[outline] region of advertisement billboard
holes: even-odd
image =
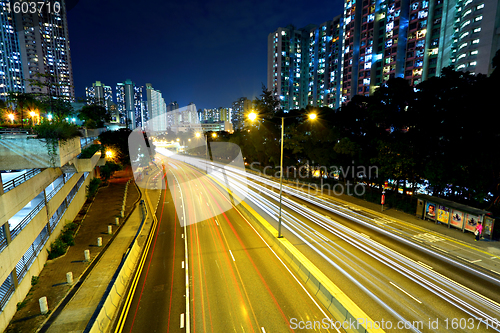
[[[456,210],[452,210],[452,216],[450,221],[450,225],[457,228],[461,229],[463,228],[464,218],[464,213],[460,211]]]

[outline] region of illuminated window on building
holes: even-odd
[[[420,3],[416,2],[412,4],[411,5],[411,9],[412,11],[417,10],[418,10],[419,6],[419,4]]]
[[[483,16],[481,15],[479,16],[478,16],[473,20],[476,22],[480,21],[481,19],[482,21]]]
[[[464,64],[460,65],[457,67],[457,70],[463,69],[467,66]]]
[[[484,3],[480,4],[476,6],[476,10],[480,10],[480,9],[484,8]]]
[[[468,30],[467,32],[464,33],[460,35],[460,39],[462,39],[468,36],[469,34]]]
[[[478,50],[473,50],[475,51],[471,51],[470,54],[471,55],[477,55],[478,54]]]
[[[470,24],[471,23],[470,20],[465,21],[467,22],[462,23],[461,28],[462,29],[466,26]]]
[[[425,36],[427,31],[428,30],[425,29],[417,31],[417,37],[418,39],[426,37]]]
[[[422,67],[423,65],[423,60],[419,59],[420,60],[416,60],[414,63],[414,67]]]
[[[477,33],[481,31],[481,27],[477,27],[479,28],[475,28],[473,31],[473,33]]]
[[[459,50],[467,46],[467,42],[463,43],[459,46]]]
[[[481,39],[476,39],[472,41],[472,44],[478,44],[480,40]]]
[[[460,54],[457,58],[457,60],[459,60],[466,57],[466,54]]]
[[[427,18],[428,14],[428,11],[427,10],[423,10],[418,13],[418,18],[420,19]]]
[[[469,66],[474,66],[478,63],[475,61],[473,61],[469,63]]]
[[[413,76],[421,76],[422,74],[422,70],[421,68],[419,69],[414,69],[413,72]]]

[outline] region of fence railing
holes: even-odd
[[[32,169],[23,174],[4,183],[3,184],[3,189],[4,193],[9,191],[23,183],[34,176],[42,171],[42,169],[38,168],[36,169]]]
[[[22,230],[36,215],[45,205],[45,201],[41,199],[41,201],[29,214],[24,217],[21,221],[11,232],[11,239],[14,240],[14,239]]]
[[[11,280],[11,279],[10,275],[3,283],[0,287],[0,312],[4,310],[3,309],[9,298],[13,293],[15,288]]]

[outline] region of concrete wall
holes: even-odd
[[[25,169],[38,168],[61,167],[77,156],[81,151],[81,146],[79,137],[68,140],[55,146],[54,154],[50,154],[45,140],[38,139],[27,136],[16,138],[2,138],[0,141],[0,155],[2,158],[0,161],[0,170]]]
[[[58,168],[47,168],[27,181],[18,186],[6,193],[0,196],[0,225],[2,225],[23,208],[29,202],[62,174],[61,170]]]
[[[86,187],[94,175],[92,171],[88,176],[73,199],[54,230],[52,232],[49,238],[26,274],[23,278],[7,303],[4,309],[0,314],[0,332],[4,331],[17,310],[17,303],[23,301],[31,287],[31,277],[39,275],[46,263],[50,246],[60,234],[65,225],[74,220],[86,200]],[[20,258],[38,235],[41,230],[47,223],[47,211],[44,207],[27,226],[0,255],[1,271],[0,275],[1,284],[15,267]],[[59,190],[58,194],[63,193],[67,194],[73,187],[82,174],[80,173],[75,175]],[[58,202],[57,209],[62,201],[60,198],[54,201],[57,195],[49,201],[55,204],[51,204],[49,210]],[[7,258],[12,265],[7,266],[3,258]],[[49,299],[49,309],[54,306]],[[62,275],[67,272],[61,272]],[[38,230],[37,234],[34,230]]]

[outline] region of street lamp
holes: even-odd
[[[10,119],[11,123],[12,125],[14,121],[14,114],[8,114],[8,118]]]
[[[281,118],[281,143],[280,166],[280,186],[279,207],[279,211],[278,234],[278,238],[282,238],[281,232],[282,216],[282,188],[283,166],[283,154],[284,132],[284,119],[286,118],[297,117],[295,116],[290,116],[286,117],[272,117],[275,118]],[[248,114],[248,118],[252,121],[256,120],[258,115],[254,112],[252,112]],[[309,119],[312,120],[316,119],[316,114],[311,112],[308,116]]]

